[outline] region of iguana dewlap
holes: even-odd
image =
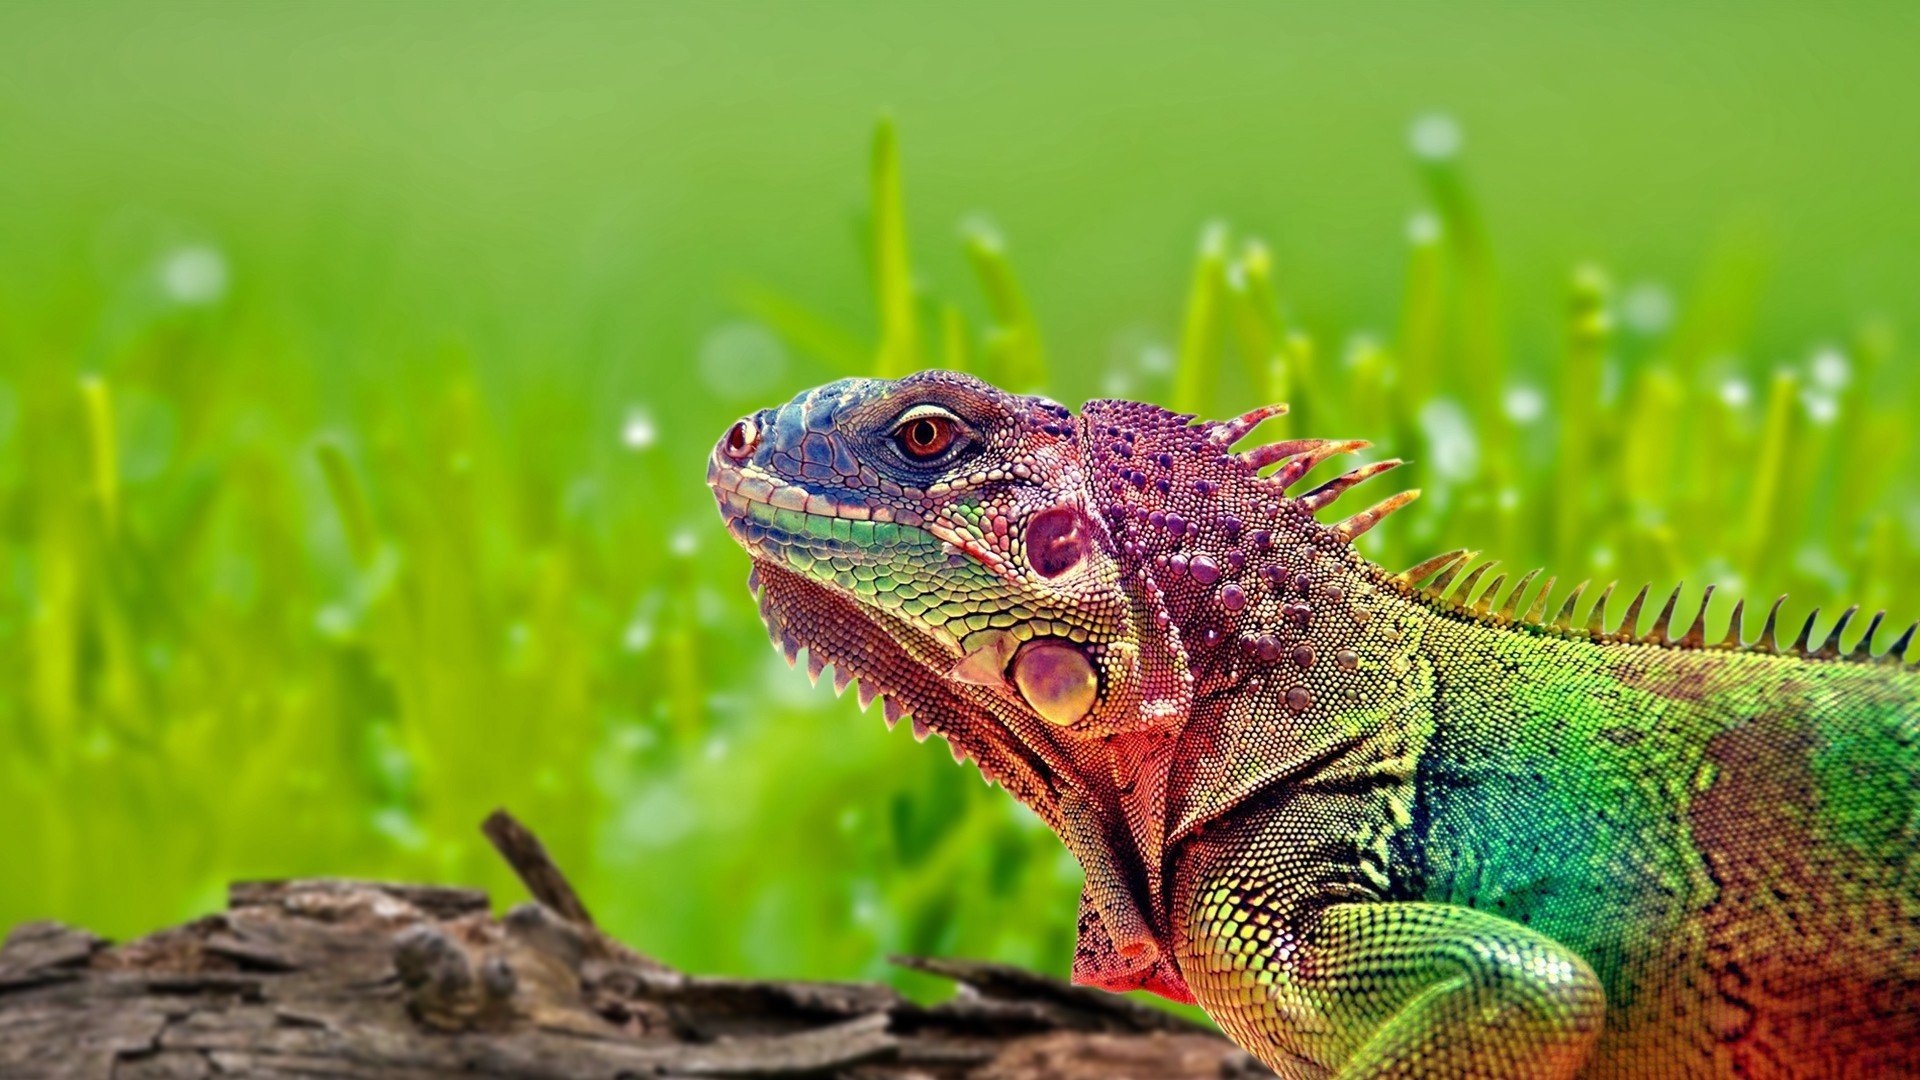
[[[1920,1074],[1920,673],[1903,661],[1914,630],[1876,654],[1872,630],[1843,655],[1840,634],[1776,649],[1771,614],[1758,643],[1706,641],[1704,611],[1676,637],[1672,601],[1640,637],[1641,597],[1611,630],[1602,599],[1586,626],[1572,626],[1578,591],[1550,621],[1530,574],[1508,591],[1458,552],[1396,576],[1365,560],[1350,543],[1412,492],[1328,526],[1314,512],[1391,461],[1361,467],[1301,494],[1287,491],[1318,463],[1359,445],[1308,439],[1235,449],[1273,409],[1209,423],[1136,402],[1092,401],[1079,413],[948,372],[904,379],[837,381],[738,422],[713,451],[708,476],[732,535],[750,552],[763,616],[786,655],[884,702],[889,724],[906,715],[1033,809],[1061,836],[1085,869],[1075,980],[1198,1002],[1239,1043],[1283,1075],[1639,1076]]]

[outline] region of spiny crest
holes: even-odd
[[[847,665],[830,663],[815,649],[804,644],[783,625],[772,606],[771,596],[763,584],[757,564],[749,573],[747,584],[756,601],[761,619],[769,631],[776,649],[782,654],[790,668],[798,667],[803,654],[810,683],[817,687],[823,674],[829,676],[835,697],[843,696],[850,686],[854,689],[859,707],[865,713],[877,701],[881,704],[883,718],[889,731],[895,729],[902,718],[908,719],[914,740],[924,742],[934,731],[923,718],[906,707],[898,696],[886,693],[873,680],[856,676]],[[946,743],[956,764],[963,764],[972,757],[960,743],[949,738]],[[980,775],[989,786],[995,786],[995,778],[983,770]]]
[[[1366,449],[1371,444],[1363,440],[1338,440],[1315,438],[1294,438],[1261,445],[1232,455],[1274,493],[1286,497],[1288,489],[1328,459]],[[1315,514],[1353,487],[1404,463],[1394,457],[1358,466],[1330,479],[1307,492],[1291,497],[1300,505]],[[1327,527],[1343,541],[1350,542],[1373,528],[1388,515],[1412,502],[1420,493],[1418,489],[1407,489]],[[1209,422],[1205,425],[1210,442],[1226,452],[1267,419],[1287,413],[1287,405],[1278,403],[1260,407],[1231,420]]]
[[[1644,634],[1638,628],[1651,587],[1641,586],[1616,624],[1608,614],[1616,583],[1610,581],[1590,604],[1582,604],[1590,582],[1575,584],[1550,620],[1546,615],[1556,579],[1548,577],[1536,593],[1533,585],[1542,570],[1529,570],[1501,597],[1506,575],[1496,576],[1482,589],[1481,581],[1497,562],[1477,563],[1479,552],[1461,549],[1431,557],[1393,577],[1407,591],[1456,612],[1493,624],[1523,626],[1568,638],[1691,649],[1739,650],[1814,659],[1897,665],[1909,662],[1920,668],[1920,649],[1910,650],[1920,623],[1910,624],[1883,653],[1875,650],[1875,639],[1886,613],[1877,611],[1850,650],[1841,642],[1859,609],[1856,604],[1842,613],[1817,645],[1814,639],[1820,610],[1811,612],[1791,645],[1782,648],[1778,639],[1778,616],[1786,597],[1777,598],[1768,610],[1758,637],[1750,642],[1744,638],[1745,600],[1737,598],[1730,612],[1727,633],[1719,641],[1709,644],[1707,621],[1716,586],[1706,585],[1689,626],[1676,637],[1673,631],[1683,589],[1675,587]]]

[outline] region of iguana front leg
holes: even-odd
[[[1605,992],[1583,959],[1550,938],[1497,916],[1454,905],[1380,900],[1360,852],[1329,827],[1352,819],[1336,806],[1295,804],[1260,813],[1254,820],[1194,842],[1182,859],[1177,964],[1199,1003],[1238,1042],[1283,1076],[1568,1077],[1586,1060],[1601,1029]]]

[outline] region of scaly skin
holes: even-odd
[[[1844,656],[1838,638],[1776,650],[1771,615],[1759,644],[1704,644],[1704,618],[1675,640],[1671,601],[1646,637],[1636,636],[1639,603],[1610,631],[1601,602],[1585,630],[1526,608],[1532,575],[1505,594],[1456,556],[1395,576],[1363,559],[1350,541],[1410,495],[1327,526],[1313,512],[1387,464],[1363,467],[1298,496],[1286,489],[1346,444],[1303,439],[1237,453],[1231,448],[1277,408],[1216,424],[1129,402],[1090,402],[1080,414],[948,372],[891,381],[843,380],[741,421],[713,451],[709,477],[731,531],[752,555],[763,616],[787,655],[885,698],[889,724],[906,714],[1035,810],[1076,854],[1086,874],[1075,979],[1200,1003],[1236,1041],[1284,1076],[1861,1076],[1920,1072],[1920,674],[1903,659],[1912,633],[1875,655],[1871,634]]]

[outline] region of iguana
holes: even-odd
[[[1330,525],[1315,513],[1395,460],[1362,465],[1296,495],[1289,491],[1319,465],[1364,443],[1303,438],[1239,448],[1278,405],[1215,423],[1130,401],[1091,401],[1080,411],[933,370],[900,380],[839,380],[736,422],[710,454],[709,481],[730,531],[752,556],[751,586],[778,647],[836,685],[944,740],[1056,830],[1084,869],[1074,980],[1196,1002],[1238,1043],[1283,1076],[1855,1076],[1920,1072],[1920,672],[1906,660],[1914,628],[1877,653],[1878,615],[1846,649],[1851,609],[1818,641],[1812,618],[1789,647],[1776,644],[1777,602],[1753,643],[1736,604],[1725,641],[1707,641],[1706,604],[1676,637],[1676,598],[1640,633],[1644,588],[1614,625],[1604,592],[1583,621],[1580,587],[1547,617],[1552,581],[1484,579],[1489,565],[1455,551],[1396,575],[1365,559],[1351,542],[1417,493],[1410,490]]]

